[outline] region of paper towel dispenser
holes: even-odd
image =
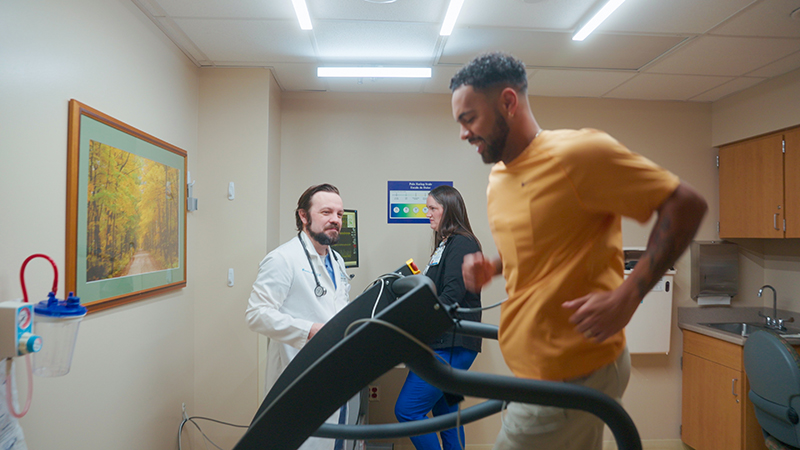
[[[718,296],[733,297],[738,293],[738,275],[739,269],[738,254],[738,246],[733,243],[722,241],[693,241],[690,247],[691,257],[691,297],[696,300],[700,297],[714,297]]]

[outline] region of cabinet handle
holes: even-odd
[[[781,230],[778,228],[777,221],[777,217],[779,214],[780,213],[775,213],[773,216],[773,226],[775,230]]]
[[[735,387],[737,379],[733,378],[735,379],[732,379],[732,394],[734,397],[738,397],[738,395],[735,391]],[[736,398],[736,403],[738,403],[740,402],[738,398]]]

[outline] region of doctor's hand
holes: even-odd
[[[490,282],[493,277],[499,273],[498,267],[500,266],[499,258],[495,260],[491,260],[487,258],[480,252],[465,255],[462,266],[462,276],[467,290],[474,293],[479,293],[483,287]]]
[[[315,334],[325,325],[321,323],[313,323],[309,332],[308,336],[308,340],[312,339]]]
[[[575,325],[575,329],[588,339],[602,342],[620,331],[627,325],[641,301],[639,297],[626,289],[624,285],[612,291],[595,292],[582,297],[562,304],[564,308],[576,310],[569,318],[569,322]]]

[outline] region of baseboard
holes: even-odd
[[[675,439],[671,440],[642,440],[642,446],[643,450],[690,450],[690,448],[684,445],[680,439]],[[492,450],[493,445],[487,444],[467,444],[465,450]],[[416,450],[414,446],[410,444],[394,444],[394,450]],[[604,441],[603,450],[618,450],[615,441]]]

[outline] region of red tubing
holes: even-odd
[[[28,262],[35,258],[39,257],[44,258],[50,262],[53,268],[54,272],[54,279],[52,287],[52,291],[55,296],[57,291],[58,277],[58,270],[56,265],[54,261],[49,256],[42,254],[33,254],[26,259],[23,263],[20,272],[20,280],[25,304],[28,302],[28,297],[24,279],[24,273],[26,266]]]

